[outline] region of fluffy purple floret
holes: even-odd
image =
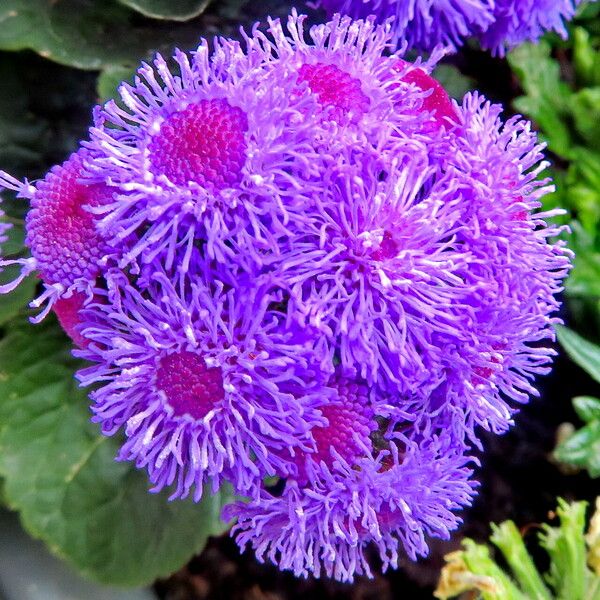
[[[191,56],[178,51],[174,58],[175,68],[170,68],[163,57],[157,55],[152,66],[145,63],[139,70],[133,86],[122,84],[120,92],[125,109],[114,101],[97,110],[90,144],[95,160],[88,162],[88,181],[107,181],[116,191],[114,202],[97,211],[101,219],[98,227],[108,237],[121,241],[126,249],[119,263],[124,267],[139,260],[149,264],[160,252],[166,251],[166,265],[169,269],[179,248],[192,249],[195,239],[206,239],[206,254],[223,262],[239,260],[252,264],[263,251],[276,251],[278,237],[287,234],[287,224],[293,216],[299,222],[308,195],[318,192],[317,150],[314,145],[316,107],[314,98],[295,94],[295,81],[278,80],[275,86],[259,56],[244,54],[237,43],[230,40],[217,40],[212,55],[205,40]]]
[[[507,48],[511,48],[525,41],[537,41],[546,31],[554,31],[566,38],[565,21],[571,19],[580,0],[437,0],[433,2],[429,0],[321,0],[318,4],[330,14],[339,12],[355,18],[364,18],[373,13],[380,24],[392,18],[393,43],[406,42],[409,47],[429,51],[439,44],[455,49],[463,45],[467,37],[478,38],[483,47],[498,55],[503,55]]]
[[[26,277],[36,271],[44,283],[44,292],[30,304],[36,309],[45,304],[45,308],[33,321],[39,321],[46,315],[59,298],[70,298],[75,292],[90,293],[96,278],[105,264],[108,255],[112,253],[105,239],[96,229],[96,221],[91,211],[109,202],[111,198],[111,191],[102,183],[86,185],[80,181],[87,153],[83,149],[71,155],[63,164],[55,167],[41,180],[34,185],[18,181],[6,173],[0,172],[0,186],[17,192],[18,197],[29,201],[30,205],[25,224],[26,236],[25,243],[31,252],[31,257],[0,261],[0,267],[18,264],[21,268],[19,276],[12,282],[0,287],[0,293],[9,293]]]
[[[390,465],[386,460],[389,456],[383,453],[376,459],[366,458],[349,465],[340,456],[331,470],[322,462],[309,485],[302,485],[292,479],[288,481],[282,494],[278,497],[266,490],[254,501],[226,506],[223,512],[225,519],[237,518],[233,531],[241,548],[252,546],[261,562],[266,559],[299,576],[324,575],[343,581],[352,581],[357,574],[372,576],[366,553],[367,547],[373,545],[378,550],[384,569],[397,567],[399,557],[407,553],[413,560],[428,553],[427,537],[447,539],[462,520],[452,512],[470,504],[474,491],[468,459],[455,444],[445,439],[432,436],[425,444],[408,443],[401,457],[395,455],[395,464]]]
[[[546,31],[553,31],[566,38],[568,34],[564,23],[572,18],[581,0],[496,0],[495,5],[493,23],[479,34],[479,38],[483,47],[490,50],[495,54],[502,56],[506,50],[526,41],[536,42]]]
[[[304,345],[280,323],[280,318],[269,306],[280,298],[255,282],[255,287],[240,291],[218,281],[210,271],[196,272],[192,281],[172,283],[164,272],[154,272],[145,286],[130,287],[120,274],[111,279],[108,293],[97,290],[96,301],[83,311],[85,348],[77,354],[95,364],[77,373],[82,385],[99,385],[91,394],[94,417],[108,436],[123,428],[127,437],[119,458],[135,461],[138,467],[147,469],[155,491],[175,483],[174,497],[185,497],[193,489],[196,501],[201,497],[203,483],[211,479],[216,489],[224,476],[241,492],[246,492],[263,477],[285,468],[277,450],[310,446],[309,429],[320,418],[314,407],[327,401],[327,391],[315,387],[320,377],[313,371]]]

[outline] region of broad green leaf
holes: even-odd
[[[33,274],[24,280],[17,288],[8,294],[0,296],[0,326],[4,325],[19,314],[24,313],[34,296],[34,292],[38,281]],[[0,285],[3,285],[16,279],[20,271],[20,267],[16,265],[11,265],[0,271]]]
[[[169,503],[165,494],[150,495],[145,475],[130,464],[114,461],[120,440],[100,435],[96,426],[90,423],[87,394],[76,386],[73,375],[76,364],[66,353],[67,342],[54,323],[37,328],[12,329],[0,344],[0,476],[4,478],[6,499],[11,508],[19,511],[23,524],[31,534],[44,540],[53,552],[69,561],[86,576],[103,582],[121,585],[137,585],[150,582],[177,569],[203,547],[209,535],[220,533],[226,528],[218,517],[228,492],[206,497],[198,505],[188,500]]]
[[[12,223],[12,225],[5,234],[8,239],[0,245],[0,256],[5,257],[12,256],[23,251],[24,247],[24,241],[25,233],[23,224],[19,223]],[[8,221],[6,218],[0,218],[0,223]]]
[[[201,14],[209,4],[211,0],[119,0],[122,4],[135,10],[148,17],[160,19],[165,19],[183,21],[193,18]]]
[[[105,68],[99,75],[97,85],[98,96],[101,101],[105,101],[109,99],[117,97],[117,91],[120,84],[125,81],[131,78],[135,70],[130,68],[117,65],[112,65]]]
[[[197,23],[182,24],[150,22],[142,19],[133,11],[114,0],[3,0],[0,4],[0,49],[11,50],[33,49],[42,56],[60,63],[83,69],[100,69],[114,64],[133,67],[143,58],[151,56],[156,50],[166,50],[176,43],[185,48],[196,46],[202,33]]]
[[[557,335],[562,346],[573,361],[582,368],[594,379],[600,383],[600,346],[599,346],[588,341],[572,330],[562,326],[556,326]]]

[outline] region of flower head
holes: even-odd
[[[330,15],[338,12],[362,19],[373,13],[380,24],[392,18],[393,43],[406,42],[409,47],[428,51],[440,44],[454,49],[461,46],[468,37],[477,37],[483,47],[498,55],[503,55],[505,50],[526,41],[536,41],[547,31],[554,31],[566,38],[565,21],[573,17],[576,7],[581,0],[472,0],[457,0],[453,2],[433,2],[429,0],[321,0],[320,4]]]
[[[85,291],[91,289],[101,269],[101,265],[109,251],[106,240],[97,230],[94,216],[91,211],[109,202],[112,192],[103,184],[84,185],[80,180],[86,153],[80,150],[70,156],[66,162],[52,169],[45,178],[33,185],[20,182],[5,174],[0,175],[0,185],[17,191],[20,197],[30,200],[31,206],[26,218],[26,246],[31,250],[31,257],[26,259],[4,260],[0,265],[21,264],[21,274],[15,281],[3,287],[3,293],[12,290],[30,273],[37,271],[45,286],[43,294],[31,303],[33,307],[40,307],[45,301],[48,305],[37,319],[43,318],[58,298],[71,296],[75,291]]]
[[[428,537],[447,537],[460,521],[456,512],[473,498],[469,446],[479,444],[480,428],[502,433],[510,426],[517,405],[536,393],[533,378],[548,370],[559,294],[571,254],[556,237],[561,229],[546,222],[557,212],[540,212],[540,198],[553,188],[541,175],[545,167],[542,149],[528,123],[516,117],[502,123],[500,109],[474,93],[456,103],[430,74],[442,50],[412,64],[388,49],[395,35],[391,25],[336,15],[331,22],[307,29],[304,17],[293,12],[285,25],[276,19],[244,36],[243,44],[219,39],[211,55],[205,41],[191,56],[178,51],[170,62],[160,57],[139,69],[133,84],[120,86],[121,101],[98,107],[86,147],[33,187],[2,174],[0,182],[33,202],[27,221],[27,238],[33,257],[22,261],[22,277],[37,268],[47,289],[36,303],[47,300],[80,349],[75,354],[92,363],[77,373],[82,384],[91,386],[92,416],[106,435],[125,434],[119,457],[145,469],[155,491],[171,486],[172,498],[201,497],[204,485],[229,483],[250,501],[229,506],[225,516],[238,518],[234,531],[240,544],[298,574],[324,574],[348,581],[357,573],[371,574],[364,552],[369,544],[378,548],[384,567],[396,566],[402,552],[413,559],[428,553]],[[396,8],[413,36],[458,44],[471,29],[490,25],[496,4],[482,0],[449,3],[395,2],[373,2],[373,9]],[[266,485],[278,477],[277,490]]]
[[[494,22],[480,33],[480,39],[482,46],[500,56],[504,55],[506,48],[511,48],[525,41],[537,41],[546,31],[554,31],[564,38],[568,36],[565,23],[574,16],[576,8],[582,0],[496,0],[494,11]]]
[[[256,500],[226,506],[223,512],[226,519],[237,518],[233,531],[240,547],[251,546],[261,561],[267,558],[282,569],[292,570],[296,576],[325,575],[343,581],[352,581],[357,573],[372,576],[366,553],[367,547],[374,546],[379,553],[384,569],[397,567],[400,555],[408,554],[413,560],[428,553],[427,537],[447,538],[460,522],[454,511],[470,504],[475,485],[469,481],[472,471],[468,466],[469,460],[455,444],[434,436],[425,444],[408,443],[400,457],[396,452],[393,461],[386,461],[383,454],[376,458],[366,457],[349,464],[339,460],[332,469],[322,468],[307,485],[294,480],[287,480],[282,494],[278,496],[265,489]]]
[[[310,381],[318,382],[304,345],[295,341],[293,332],[287,331],[270,307],[279,297],[259,285],[242,293],[215,279],[215,274],[207,270],[195,273],[191,281],[173,283],[165,272],[154,272],[147,284],[130,287],[118,274],[111,280],[108,292],[97,291],[97,297],[105,300],[91,304],[83,311],[85,347],[78,355],[96,364],[81,371],[78,376],[84,385],[101,384],[92,394],[94,419],[108,436],[123,427],[127,438],[119,456],[147,469],[155,491],[175,483],[174,497],[184,497],[194,488],[196,500],[201,497],[203,482],[211,480],[217,488],[223,475],[231,480],[239,491],[247,492],[261,477],[274,474],[283,462],[276,450],[308,446],[310,424],[320,416],[315,407],[326,401],[326,395]]]
[[[157,56],[152,66],[143,64],[133,86],[122,84],[120,91],[126,109],[111,101],[96,112],[96,126],[92,128],[90,146],[96,157],[87,166],[88,181],[108,181],[115,193],[115,201],[104,208],[99,227],[104,234],[120,241],[126,249],[120,261],[122,267],[138,262],[146,264],[165,248],[167,267],[172,266],[176,252],[182,247],[191,253],[196,238],[206,240],[206,254],[221,261],[257,262],[262,251],[276,251],[278,237],[287,233],[286,225],[293,214],[300,218],[307,194],[316,187],[318,176],[310,164],[316,153],[313,143],[314,99],[297,97],[286,81],[272,81],[263,63],[242,52],[237,44],[229,40],[219,40],[211,57],[205,40],[191,57],[179,52],[175,57],[178,73],[169,68],[164,58]]]

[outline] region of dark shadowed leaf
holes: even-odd
[[[76,362],[69,357],[66,340],[55,324],[45,324],[35,329],[30,326],[11,330],[0,343],[0,476],[4,478],[5,499],[11,508],[19,511],[24,526],[35,537],[43,539],[54,553],[69,561],[88,577],[117,585],[136,585],[150,582],[175,570],[202,548],[208,536],[223,532],[226,526],[219,520],[220,509],[228,493],[222,490],[217,496],[207,495],[199,505],[189,501],[168,502],[165,494],[149,494],[146,476],[129,464],[114,461],[120,440],[100,435],[96,426],[90,423],[87,394],[76,386],[73,375]]]
[[[206,8],[209,4],[211,0],[119,0],[120,3],[133,9],[148,17],[159,19],[163,19],[185,21],[200,15]]]

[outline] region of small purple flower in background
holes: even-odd
[[[483,47],[492,50],[495,54],[503,55],[506,48],[511,48],[525,41],[537,41],[546,31],[555,31],[565,39],[567,35],[565,23],[573,17],[577,7],[583,0],[495,0],[494,22],[479,35],[480,40]]]
[[[580,0],[377,0],[322,0],[316,3],[332,15],[337,12],[356,18],[364,18],[373,14],[380,23],[392,18],[392,40],[394,44],[407,43],[410,48],[429,50],[440,44],[455,49],[463,45],[467,37],[478,38],[482,46],[497,55],[503,55],[507,49],[526,41],[537,41],[546,31],[554,31],[566,38],[565,21],[571,19]]]
[[[427,554],[429,537],[447,538],[461,521],[456,513],[473,499],[471,446],[479,444],[480,428],[502,433],[511,425],[515,407],[537,393],[532,378],[549,370],[558,293],[569,268],[570,252],[553,238],[562,230],[546,222],[558,212],[539,213],[540,198],[553,187],[539,176],[545,167],[541,146],[525,120],[500,121],[501,109],[474,93],[454,102],[430,74],[441,52],[412,64],[387,50],[395,34],[390,25],[336,16],[331,22],[305,30],[305,17],[292,13],[285,28],[278,19],[244,37],[244,44],[219,39],[212,54],[203,40],[197,52],[142,65],[133,84],[120,86],[121,101],[99,106],[85,147],[34,186],[1,174],[0,183],[33,202],[25,227],[32,258],[21,260],[23,277],[38,271],[46,288],[35,304],[46,302],[78,346],[75,354],[89,362],[76,376],[91,388],[93,419],[106,435],[125,433],[120,455],[146,471],[154,492],[170,487],[172,499],[202,496],[204,486],[229,483],[248,500],[224,508],[240,544],[297,575],[322,574],[350,582],[356,574],[372,574],[364,552],[369,544],[378,548],[384,568],[397,566],[401,553],[413,559]],[[475,1],[459,5],[406,3],[420,36],[431,26],[445,43],[458,43],[473,27],[490,26],[495,4]],[[378,10],[394,4],[372,3]]]

